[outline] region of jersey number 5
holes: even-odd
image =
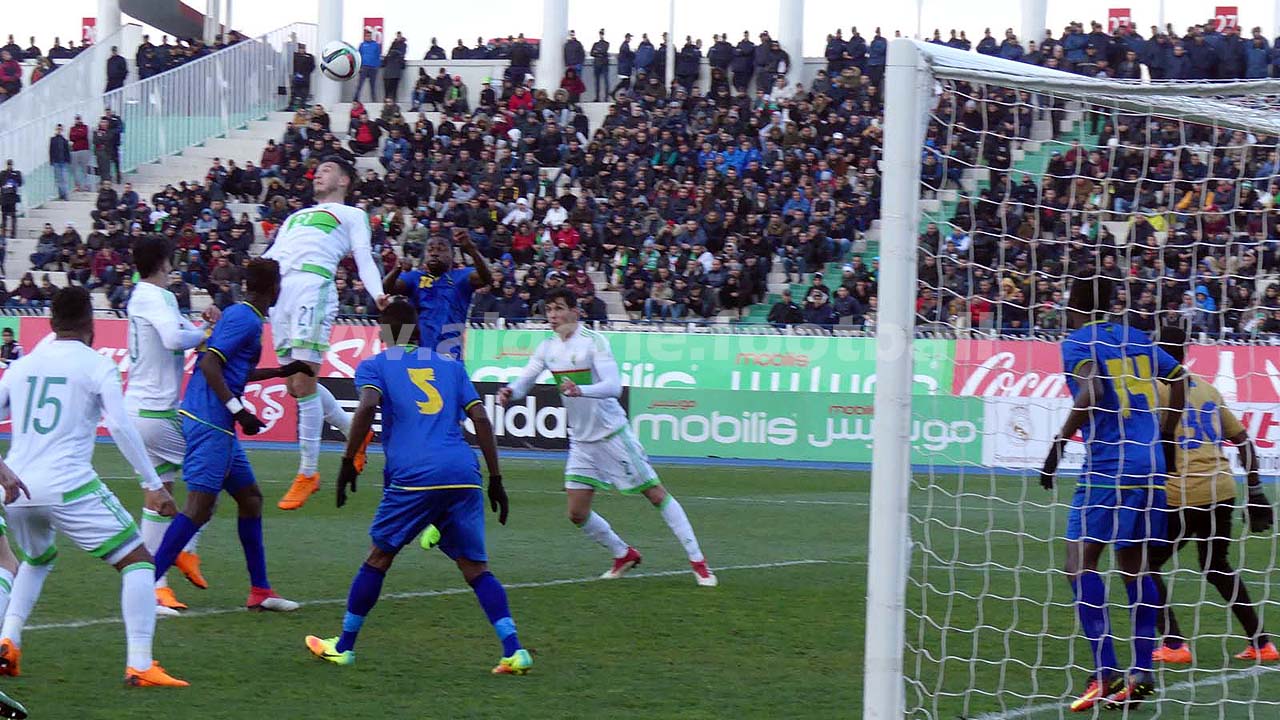
[[[417,401],[419,412],[424,415],[433,415],[439,413],[443,407],[443,399],[436,387],[432,384],[435,379],[434,368],[409,368],[408,372],[411,382],[421,390],[427,397],[427,401]]]
[[[1143,355],[1129,357],[1108,359],[1105,363],[1106,370],[1114,387],[1118,399],[1121,416],[1125,418],[1130,416],[1134,397],[1146,397],[1148,410],[1155,411],[1157,403],[1156,389],[1153,378],[1151,357]]]
[[[42,378],[32,376],[27,379],[29,385],[23,423],[23,433],[33,428],[36,433],[43,435],[51,432],[58,426],[63,406],[60,399],[49,395],[52,386],[66,385],[68,381],[66,377],[51,377],[43,378],[43,384],[39,383]],[[52,418],[47,425],[39,418],[33,419],[33,402],[35,403],[34,412],[43,412],[48,405],[53,407]],[[35,398],[38,383],[40,384],[38,402]]]

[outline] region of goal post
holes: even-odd
[[[1109,80],[1019,63],[906,38],[889,44],[885,78],[874,432],[868,530],[863,718],[1068,718],[1066,705],[1094,664],[1063,569],[1066,522],[1083,447],[1073,441],[1051,493],[1035,482],[1040,463],[1069,406],[1058,346],[1065,332],[1063,302],[1072,281],[1107,275],[1120,287],[1111,309],[1117,322],[1149,332],[1159,324],[1178,324],[1191,332],[1186,364],[1199,382],[1213,385],[1256,442],[1265,477],[1280,470],[1280,346],[1280,80],[1175,82]],[[1204,581],[1193,549],[1166,563],[1161,574],[1195,660],[1186,666],[1157,666],[1159,715],[1191,719],[1280,717],[1280,671],[1232,657],[1248,644],[1230,602]],[[1280,541],[1275,530],[1251,536],[1236,508],[1230,554],[1266,630],[1280,631]],[[1111,609],[1110,632],[1122,666],[1130,662],[1130,621],[1125,588],[1103,561]],[[937,390],[921,390],[913,357],[918,342],[943,342],[952,362]],[[977,430],[977,446],[963,453],[945,439],[922,439],[927,424],[951,417],[937,409],[956,403],[955,417]],[[1234,447],[1226,447],[1218,472],[1243,478]],[[1279,486],[1264,483],[1273,502]],[[920,340],[922,328],[941,340]]]

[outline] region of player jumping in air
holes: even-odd
[[[172,494],[174,475],[180,470],[185,452],[185,443],[177,413],[184,376],[184,351],[198,346],[206,338],[206,329],[191,324],[180,312],[174,295],[167,288],[171,267],[169,242],[162,236],[148,235],[133,242],[132,256],[141,277],[128,302],[129,379],[125,393],[126,406],[157,474]],[[152,554],[157,553],[170,519],[144,507],[140,527],[145,546]],[[196,548],[198,533],[178,556],[175,564],[191,583],[202,589],[209,586],[201,572]],[[155,594],[158,614],[174,615],[187,607],[176,598],[165,577],[157,577]],[[203,313],[208,322],[215,323],[221,312],[216,306],[211,306]]]
[[[1231,466],[1221,446],[1226,439],[1238,448],[1241,464],[1247,473],[1248,497],[1245,512],[1251,532],[1267,532],[1274,525],[1274,511],[1261,486],[1257,453],[1245,427],[1226,405],[1213,385],[1194,375],[1188,377],[1187,405],[1178,436],[1177,462],[1166,483],[1169,544],[1154,545],[1148,561],[1163,600],[1158,630],[1165,640],[1155,654],[1155,660],[1170,664],[1192,664],[1193,656],[1168,600],[1168,593],[1159,573],[1164,564],[1189,541],[1195,542],[1202,574],[1230,606],[1249,639],[1249,647],[1235,656],[1238,660],[1280,662],[1280,653],[1265,632],[1241,575],[1230,564],[1230,551],[1233,539],[1232,516],[1235,510],[1236,484]],[[1159,346],[1182,363],[1186,336],[1181,328],[1165,326],[1159,330]],[[1161,388],[1162,406],[1167,404],[1165,389]]]
[[[1159,598],[1154,580],[1143,565],[1149,540],[1165,538],[1164,470],[1185,397],[1185,373],[1179,363],[1138,330],[1108,321],[1107,311],[1114,293],[1109,279],[1076,280],[1069,293],[1067,323],[1072,331],[1062,343],[1064,373],[1075,402],[1043,466],[1039,482],[1051,491],[1056,470],[1067,441],[1081,430],[1087,455],[1068,518],[1065,571],[1073,589],[1081,625],[1090,644],[1095,668],[1085,692],[1070,705],[1072,712],[1085,712],[1100,704],[1115,708],[1137,703],[1156,692],[1152,664]],[[1133,619],[1133,669],[1128,674],[1120,668],[1111,637],[1106,584],[1097,567],[1106,546],[1115,546],[1115,563],[1124,580]],[[1161,378],[1170,382],[1170,409],[1161,419],[1157,409],[1157,385]]]
[[[685,511],[676,499],[666,491],[630,427],[625,413],[617,399],[623,392],[618,369],[607,340],[603,336],[580,326],[576,295],[570,290],[556,287],[545,295],[546,314],[554,335],[541,343],[518,379],[499,390],[498,399],[503,405],[526,396],[544,370],[550,370],[563,398],[571,443],[564,476],[569,519],[591,538],[613,553],[613,565],[601,578],[618,579],[641,562],[641,554],[615,534],[609,523],[590,508],[595,490],[613,488],[627,495],[642,494],[655,506],[686,551],[698,586],[715,586],[718,578],[709,570]]]
[[[131,516],[97,475],[91,463],[99,420],[104,419],[121,453],[140,476],[147,508],[165,517],[175,514],[174,501],[155,471],[125,409],[119,371],[114,363],[91,348],[94,331],[92,303],[87,289],[66,286],[52,296],[50,324],[57,340],[40,346],[10,367],[0,381],[0,414],[12,418],[12,443],[7,460],[13,471],[27,483],[31,495],[15,499],[7,509],[13,540],[28,558],[20,565],[0,640],[0,673],[19,675],[23,627],[40,594],[57,552],[55,538],[60,532],[84,550],[119,570],[122,584],[121,601],[127,646],[126,683],[133,686],[187,686],[186,682],[172,677],[151,657],[156,615],[154,591],[155,567]]]
[[[236,424],[249,436],[259,433],[265,425],[245,406],[241,398],[246,382],[310,372],[311,368],[300,360],[278,368],[258,369],[265,315],[280,292],[279,268],[275,261],[260,259],[248,262],[246,273],[247,300],[228,307],[223,313],[197,362],[198,371],[192,374],[180,412],[186,446],[182,473],[188,489],[184,510],[171,521],[156,555],[155,577],[162,577],[197,531],[209,521],[219,494],[226,490],[238,506],[238,532],[250,578],[250,592],[245,606],[254,610],[295,611],[299,604],[279,597],[268,582],[262,530],[262,495],[251,467],[235,433]]]
[[[447,239],[438,236],[428,239],[425,249],[425,272],[414,269],[412,259],[406,258],[384,279],[383,288],[387,294],[406,296],[417,311],[417,324],[423,348],[461,360],[463,335],[474,290],[492,283],[492,274],[486,261],[473,242],[465,229],[455,228],[453,232],[454,241],[473,262],[471,267],[454,268],[453,246]]]
[[[503,654],[494,674],[524,674],[532,667],[532,656],[520,645],[503,586],[488,570],[485,543],[482,485],[475,453],[466,442],[460,423],[470,417],[489,473],[488,494],[491,508],[499,513],[499,523],[506,524],[508,509],[492,427],[463,365],[420,345],[414,309],[405,301],[396,300],[380,316],[389,335],[386,350],[361,362],[354,377],[361,399],[352,422],[357,432],[371,429],[375,411],[381,408],[382,442],[385,449],[384,492],[371,527],[372,549],[351,584],[341,636],[325,639],[308,635],[304,642],[314,655],[340,665],[353,664],[355,639],[378,598],[386,572],[401,549],[433,523],[440,531],[438,547],[457,564],[503,644]],[[353,460],[360,443],[350,438],[343,459],[336,500],[339,508],[345,504],[348,485],[354,493],[358,474]]]
[[[288,511],[300,508],[319,487],[318,460],[322,427],[326,421],[348,436],[352,415],[341,408],[331,392],[316,381],[339,305],[334,280],[337,266],[348,253],[354,258],[360,279],[379,307],[386,306],[386,297],[379,292],[383,279],[372,256],[369,216],[363,210],[343,204],[356,181],[356,169],[340,160],[325,160],[316,169],[313,184],[316,205],[296,212],[286,219],[275,240],[263,257],[278,261],[282,275],[279,300],[270,315],[275,348],[282,364],[297,360],[307,364],[310,373],[296,373],[287,379],[290,394],[297,400],[300,459],[298,474],[277,507]],[[364,468],[365,450],[372,436],[365,436],[356,459],[358,467]]]

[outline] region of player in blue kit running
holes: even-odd
[[[156,578],[162,577],[191,538],[210,518],[219,492],[226,491],[238,503],[238,535],[245,554],[251,585],[246,605],[250,610],[296,611],[298,603],[277,596],[268,582],[262,531],[262,496],[252,469],[236,435],[236,424],[250,437],[261,431],[265,426],[240,399],[247,382],[314,372],[305,361],[295,361],[278,368],[256,369],[262,350],[262,333],[266,314],[280,293],[279,266],[274,260],[259,259],[250,261],[246,269],[247,299],[224,310],[198,361],[199,371],[192,374],[180,412],[186,446],[182,478],[189,485],[185,508],[171,522],[155,558]]]
[[[486,260],[476,247],[465,229],[455,228],[453,232],[454,243],[475,263],[472,267],[454,268],[453,245],[443,237],[430,237],[425,248],[425,272],[413,268],[413,260],[406,258],[384,278],[383,289],[387,294],[406,296],[417,312],[417,324],[423,348],[461,360],[463,335],[474,290],[492,282],[492,275]]]
[[[477,394],[462,364],[418,345],[419,335],[413,306],[402,300],[395,300],[381,314],[387,349],[359,364],[354,378],[361,397],[353,418],[351,438],[362,438],[372,425],[375,411],[381,408],[382,440],[386,459],[383,496],[370,529],[372,548],[352,581],[341,636],[326,638],[307,636],[304,643],[314,655],[337,665],[351,665],[355,660],[354,647],[358,633],[378,599],[386,572],[401,549],[432,524],[439,530],[438,548],[456,562],[502,643],[503,655],[493,674],[524,674],[532,667],[532,656],[520,645],[503,586],[488,570],[484,533],[484,501],[478,463],[462,432],[461,422],[470,417],[489,473],[488,500],[503,525],[509,513],[492,428]],[[354,493],[358,474],[352,460],[361,443],[349,440],[339,476],[337,505],[344,506],[348,485]]]
[[[1100,704],[1111,709],[1138,703],[1156,691],[1152,662],[1161,597],[1145,565],[1148,543],[1165,541],[1165,506],[1164,475],[1185,401],[1186,373],[1179,363],[1141,331],[1109,321],[1107,314],[1113,295],[1112,283],[1104,277],[1074,282],[1068,301],[1067,326],[1073,330],[1062,343],[1064,371],[1074,402],[1041,471],[1041,486],[1052,490],[1056,470],[1067,441],[1081,430],[1087,455],[1073,499],[1067,527],[1066,575],[1071,583],[1083,632],[1090,643],[1095,669],[1085,692],[1070,705],[1072,712],[1085,712]],[[1106,583],[1096,568],[1106,545],[1115,545],[1115,565],[1123,576],[1133,616],[1134,666],[1128,674],[1120,668],[1111,637]],[[1157,383],[1163,380],[1170,383],[1170,408],[1157,408]]]

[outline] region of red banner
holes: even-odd
[[[1238,6],[1216,6],[1214,15],[1215,29],[1220,32],[1229,27],[1235,28],[1239,28],[1239,15]]]
[[[1133,23],[1130,8],[1110,8],[1108,12],[1108,32],[1114,34],[1119,28],[1126,27],[1132,27]]]
[[[1042,398],[1070,397],[1062,370],[1060,346],[1055,343],[1035,341],[961,341],[956,342],[953,394],[963,396]],[[1198,376],[1212,381],[1228,401],[1267,403],[1280,403],[1280,347],[1262,346],[1192,345],[1188,347],[1185,365]]]
[[[83,45],[90,45],[94,42],[96,34],[96,17],[84,17],[82,20],[82,36],[81,40]]]
[[[384,18],[380,17],[365,17],[363,21],[363,32],[371,32],[373,41],[382,44],[384,36]]]
[[[243,397],[245,403],[265,424],[264,430],[250,439],[257,441],[292,443],[297,441],[297,422],[296,403],[289,397],[283,379],[272,379],[248,384]],[[334,346],[327,355],[320,374],[331,377],[352,377],[359,360],[381,350],[375,326],[339,326],[334,333]],[[94,349],[116,363],[127,384],[129,364],[128,358],[127,321],[122,319],[100,319],[95,322]],[[53,339],[47,317],[23,317],[19,323],[17,340],[29,353],[38,346]],[[263,338],[263,350],[259,363],[260,367],[275,367],[279,365],[273,350],[270,326],[266,326]],[[196,361],[196,351],[187,351],[185,367],[188,379]],[[105,429],[99,428],[99,434],[105,434]]]

